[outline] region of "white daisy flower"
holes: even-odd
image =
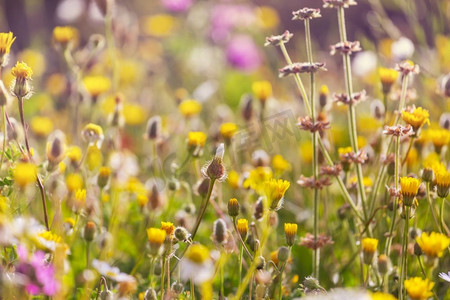
[[[450,270],[448,273],[444,273],[444,272],[439,273],[439,277],[444,280],[448,282],[450,282]]]
[[[212,278],[214,274],[214,264],[210,256],[209,250],[204,246],[199,244],[195,244],[190,246],[184,257],[181,259],[180,266],[180,273],[182,281],[193,280],[195,284],[200,284]]]
[[[119,268],[111,266],[111,265],[104,261],[99,261],[101,260],[94,259],[91,264],[93,268],[97,270],[100,274],[109,278],[117,282],[130,282],[135,281],[134,277],[125,273],[121,272]]]

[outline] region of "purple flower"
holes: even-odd
[[[238,27],[242,27],[244,28],[250,26],[255,22],[255,16],[254,9],[247,5],[243,4],[218,4],[213,7],[211,14],[211,30],[210,34],[213,41],[218,43],[228,39],[234,28]]]
[[[192,4],[193,1],[191,0],[161,0],[164,7],[166,9],[172,12],[183,12],[189,9]]]
[[[230,65],[242,71],[251,72],[258,68],[261,64],[262,58],[260,52],[258,48],[251,37],[246,35],[237,35],[231,39],[227,46],[226,53],[227,60]]]
[[[59,290],[60,284],[56,279],[53,265],[45,261],[45,253],[41,251],[37,251],[30,256],[27,250],[24,246],[19,245],[17,249],[18,255],[18,263],[16,266],[16,272],[21,275],[20,277],[25,279],[16,283],[24,285],[28,294],[35,295],[44,294],[48,296],[52,296]]]

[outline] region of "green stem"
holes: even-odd
[[[155,268],[155,260],[152,256],[150,259],[150,263],[149,280],[149,286],[152,287],[153,287],[154,270]]]
[[[439,222],[437,217],[436,214],[433,203],[432,202],[430,194],[430,182],[427,182],[426,184],[427,200],[429,204],[432,215],[436,226],[437,229],[438,227],[439,232],[442,233],[442,229]]]
[[[239,255],[238,260],[239,273],[239,277],[238,278],[239,282],[241,281],[242,273],[242,267],[243,253],[243,249],[244,249],[242,245],[240,245]]]
[[[417,256],[418,262],[422,273],[425,279],[427,276],[427,274],[426,273],[422,262],[420,256]]]
[[[224,292],[224,273],[223,266],[224,262],[223,255],[224,255],[222,250],[221,252],[220,259],[219,273],[220,271],[220,293],[221,297],[225,297]]]
[[[2,123],[3,121],[2,126],[3,139],[2,152],[0,164],[0,170],[1,170],[4,160],[6,150],[7,132],[7,128],[5,105],[3,105],[2,107],[1,105]]]
[[[86,269],[88,269],[90,264],[90,243],[88,240],[86,243]]]
[[[160,287],[160,299],[164,299],[164,289],[165,275],[166,259],[164,256],[162,259],[161,282]]]
[[[441,232],[446,232],[448,235],[448,233],[444,219],[444,211],[445,203],[446,199],[441,197],[442,201],[440,209],[440,220],[441,228]]]
[[[349,104],[348,116],[350,139],[352,148],[355,153],[359,152],[357,141],[356,116],[355,108],[353,104]],[[366,205],[366,198],[365,191],[363,183],[363,179],[362,166],[358,163],[356,166],[358,189],[360,195],[363,211],[365,221],[369,220],[368,219],[368,213]],[[343,57],[343,61],[345,78],[346,88],[348,97],[352,97],[353,91],[352,82],[352,78],[350,62],[350,53],[344,53]],[[345,25],[345,21],[344,8],[339,6],[338,11],[338,18],[340,37],[341,42],[343,43],[347,41]],[[369,226],[368,234],[371,236],[371,230]]]
[[[404,282],[406,278],[407,268],[408,247],[409,227],[410,207],[408,207],[404,206],[404,207],[406,211],[406,215],[404,228],[403,237],[403,241],[402,258],[401,263],[400,278],[399,299],[402,300],[404,299]]]
[[[191,300],[195,300],[195,291],[193,279],[190,279],[190,288]]]
[[[391,224],[388,237],[387,236],[386,242],[385,249],[384,253],[389,256],[391,246],[393,237],[393,232],[396,220],[397,212],[398,201],[398,197],[394,197],[393,213],[392,216]],[[398,191],[399,180],[400,154],[400,137],[397,137],[395,141],[395,169],[394,180],[395,190]]]
[[[211,196],[215,181],[215,179],[210,179],[209,186],[207,194],[205,198],[205,202],[201,211],[197,218],[197,220],[191,235],[192,242],[194,240],[199,227],[205,212],[208,206]],[[180,258],[176,262],[172,268],[171,273],[175,269],[178,264],[179,260],[184,256],[189,247],[189,243],[184,250],[179,257]]]

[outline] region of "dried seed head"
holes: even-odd
[[[213,233],[213,238],[214,242],[219,243],[217,244],[222,244],[226,241],[228,233],[227,232],[227,227],[225,221],[222,219],[218,219],[214,222]]]
[[[328,71],[325,67],[325,63],[314,62],[312,63],[307,62],[305,63],[298,63],[298,62],[286,66],[280,69],[279,70],[279,76],[280,78],[285,77],[292,74],[311,73],[314,73],[320,70],[324,71]]]
[[[208,178],[204,178],[197,184],[196,191],[200,196],[206,196],[208,192],[210,181],[210,179]]]
[[[362,51],[362,49],[359,41],[347,41],[345,42],[340,42],[334,45],[330,45],[330,54],[333,55],[337,52],[340,52],[341,56],[346,54],[350,55],[354,53]]]
[[[326,8],[336,8],[340,7],[347,8],[350,6],[358,5],[357,4],[357,2],[353,0],[323,0],[324,4],[323,7]]]
[[[442,128],[448,130],[450,130],[450,113],[446,112],[448,113],[444,113],[441,115],[439,123]]]
[[[222,142],[217,149],[216,153],[212,160],[205,165],[202,169],[202,173],[204,177],[208,177],[212,180],[216,180],[220,182],[224,181],[225,180],[227,175],[225,166],[223,162],[224,150],[224,145]]]
[[[152,288],[148,288],[145,293],[144,298],[144,300],[155,300],[159,299],[157,297],[156,291]]]
[[[152,140],[156,140],[160,138],[161,136],[161,117],[159,116],[153,116],[155,117],[150,118],[147,123],[146,135],[146,139]]]
[[[440,85],[442,94],[445,96],[443,97],[450,97],[450,73],[446,75],[442,78]]]
[[[299,10],[295,11],[292,12],[293,16],[292,20],[304,20],[317,18],[321,17],[320,10],[321,9],[308,8],[306,7]]]
[[[260,197],[256,203],[255,206],[254,212],[254,216],[256,220],[260,220],[262,218],[264,210],[263,205],[263,199]]]
[[[242,98],[241,102],[242,102],[241,108],[242,106],[242,116],[244,119],[244,120],[248,122],[249,121],[252,119],[254,111],[253,106],[253,102],[252,104],[253,99],[251,95],[246,95]]]
[[[270,158],[268,154],[264,150],[260,149],[253,151],[251,158],[252,165],[255,167],[265,167],[269,165],[270,163]]]
[[[64,159],[66,151],[66,138],[63,132],[59,130],[56,130],[49,136],[47,144],[47,156],[49,163],[53,166],[57,165],[60,162]]]
[[[383,103],[381,100],[377,99],[371,102],[370,108],[372,116],[378,120],[380,120],[384,119],[385,112],[385,108]]]
[[[266,37],[266,41],[264,45],[264,46],[275,45],[273,46],[278,46],[282,43],[287,43],[293,36],[293,34],[286,30],[283,34],[279,35],[275,35],[268,37]]]

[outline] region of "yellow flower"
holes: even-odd
[[[258,19],[258,22],[262,28],[267,29],[271,29],[276,27],[279,23],[279,17],[277,11],[273,8],[269,6],[261,6],[256,9],[256,15]]]
[[[220,127],[220,133],[224,139],[230,139],[235,135],[238,130],[238,128],[236,124],[235,123],[227,122],[228,123],[223,123]]]
[[[250,188],[254,190],[259,193],[261,193],[263,189],[263,185],[264,183],[272,178],[273,174],[271,169],[267,167],[258,167],[250,171],[248,178],[244,181],[243,186],[245,188]]]
[[[274,261],[275,265],[278,265],[279,262],[278,257],[278,250],[274,250],[276,251],[272,251],[270,254],[270,256],[273,263]]]
[[[397,80],[398,76],[398,72],[394,69],[385,68],[381,67],[382,68],[379,68],[378,72],[383,89],[383,93],[385,93],[385,94],[389,92],[392,85]]]
[[[404,281],[404,285],[406,290],[408,294],[411,298],[413,300],[423,300],[427,299],[433,295],[434,294],[430,291],[432,290],[434,286],[434,282],[430,281],[427,279],[423,279],[419,277],[414,277]]]
[[[305,141],[302,141],[299,148],[299,152],[302,159],[304,163],[311,163],[313,158],[313,150],[312,143],[310,139],[309,139]]]
[[[72,146],[68,149],[67,154],[67,156],[72,163],[76,164],[81,161],[82,155],[82,149],[77,146]]]
[[[407,206],[411,206],[413,202],[415,196],[417,195],[419,187],[421,183],[421,180],[416,178],[408,177],[401,177],[400,179],[400,183],[401,191],[403,198],[403,203]]]
[[[175,228],[173,223],[169,222],[163,222],[162,220],[161,225],[161,229],[165,231],[168,236],[169,236],[173,235]]]
[[[11,47],[16,38],[17,37],[14,37],[12,32],[7,32],[9,33],[0,33],[0,56],[4,56],[5,54],[9,54],[10,50]]]
[[[141,106],[136,104],[125,103],[123,107],[123,115],[126,124],[134,126],[139,125],[145,122],[147,118],[146,110]]]
[[[364,176],[363,179],[363,185],[368,188],[372,187],[373,183],[372,179],[370,177]],[[354,176],[349,179],[350,184],[357,184],[357,178],[358,177]]]
[[[72,173],[74,174],[69,174],[66,178],[66,184],[69,191],[70,192],[74,192],[82,188],[83,186],[83,178],[77,173]]]
[[[364,238],[361,243],[363,251],[373,253],[375,253],[377,249],[378,244],[378,240],[373,238]]]
[[[189,146],[198,147],[204,147],[207,137],[205,133],[204,132],[196,131],[192,131],[188,133],[188,144]]]
[[[293,246],[296,236],[298,228],[298,225],[294,223],[285,223],[284,226],[284,230],[287,244],[289,245],[287,246]]]
[[[416,148],[411,148],[406,158],[406,164],[409,166],[411,166],[415,165],[418,161],[418,157],[419,159],[418,153]]]
[[[247,219],[238,219],[236,224],[237,230],[241,236],[244,241],[245,241],[246,238],[248,233],[249,228],[248,221]]]
[[[145,19],[144,24],[144,31],[149,35],[160,37],[164,37],[170,35],[174,31],[176,24],[176,19],[168,14],[156,14]]]
[[[338,153],[340,157],[344,155],[352,152],[352,147],[339,147],[338,149]]]
[[[411,125],[416,133],[418,129],[424,125],[425,123],[430,124],[429,119],[429,114],[428,110],[421,108],[423,107],[417,107],[419,108],[415,108],[412,112],[404,110],[402,113],[402,118],[406,123]]]
[[[273,157],[272,162],[273,169],[278,172],[290,171],[292,167],[291,168],[291,164],[288,161],[283,158],[283,156],[278,154]]]
[[[254,94],[257,99],[263,102],[264,102],[271,96],[272,92],[272,87],[270,83],[270,82],[263,80],[265,81],[257,81],[252,84],[252,89]]]
[[[24,187],[30,184],[35,182],[37,178],[37,166],[31,163],[18,163],[13,170],[13,177],[16,184],[23,188]]]
[[[27,80],[31,79],[33,72],[32,70],[26,63],[22,62],[17,62],[15,66],[11,69],[11,73],[16,79]]]
[[[370,293],[372,300],[397,300],[397,298],[390,294],[381,292]]]
[[[186,258],[195,263],[200,264],[204,263],[205,261],[209,260],[210,255],[209,254],[209,250],[204,246],[200,244],[194,244],[189,247],[187,252],[186,253]]]
[[[75,194],[75,200],[79,202],[84,203],[86,200],[86,190],[84,189],[78,189]]]
[[[55,96],[59,96],[64,92],[66,91],[67,85],[67,80],[65,76],[60,73],[56,73],[49,76],[46,82],[46,91],[48,91],[51,95]]]
[[[450,131],[445,129],[433,129],[429,131],[429,137],[431,140],[437,152],[440,153],[441,148],[444,146],[449,144],[450,140]]]
[[[78,31],[76,28],[69,26],[58,26],[53,29],[53,40],[57,43],[62,44],[60,45],[64,46],[68,45],[71,42],[75,42],[78,38]]]
[[[290,185],[290,182],[285,180],[279,179],[272,179],[264,183],[264,189],[270,209],[274,210],[278,210],[281,206],[283,201],[282,200],[284,196],[285,192],[286,192]]]
[[[150,245],[151,254],[154,256],[158,254],[164,241],[166,237],[166,231],[162,229],[156,228],[148,228],[147,230],[147,234]]]
[[[97,146],[92,145],[88,147],[86,157],[85,163],[87,164],[89,170],[95,170],[101,167],[103,163],[103,156],[100,150]]]
[[[442,256],[444,251],[450,244],[450,239],[445,235],[440,233],[432,232],[430,234],[423,232],[416,240],[420,247],[423,253],[424,253],[428,256],[433,258]]]
[[[148,198],[146,194],[142,193],[138,194],[137,194],[136,198],[138,202],[138,204],[142,207],[146,206],[149,199]]]
[[[440,163],[441,168],[436,168],[435,173],[435,183],[437,186],[437,190],[438,196],[442,198],[446,198],[448,195],[450,187],[450,172],[446,170],[444,166]]]
[[[326,96],[329,94],[329,89],[327,85],[321,85],[320,90],[320,94]]]
[[[31,119],[30,125],[31,129],[37,136],[41,137],[45,137],[49,135],[53,130],[53,123],[52,119],[48,117],[36,116]]]
[[[185,100],[180,103],[178,108],[179,108],[180,113],[186,117],[191,117],[197,115],[201,112],[202,108],[202,104],[199,102],[195,100],[191,99],[186,99],[188,100]]]
[[[88,76],[83,79],[83,81],[84,85],[87,91],[91,96],[95,98],[97,97],[101,94],[107,92],[111,87],[111,82],[109,78],[102,76]]]
[[[98,148],[101,145],[100,143],[103,141],[104,136],[102,127],[96,124],[90,123],[83,128],[82,133],[83,138],[89,143],[96,143]]]
[[[373,238],[364,238],[361,242],[363,254],[363,260],[365,264],[370,265],[371,265],[374,255],[377,250],[378,242],[378,240]]]
[[[240,178],[239,174],[236,171],[232,170],[228,173],[227,180],[228,184],[233,188],[235,189],[239,188],[239,184]]]

